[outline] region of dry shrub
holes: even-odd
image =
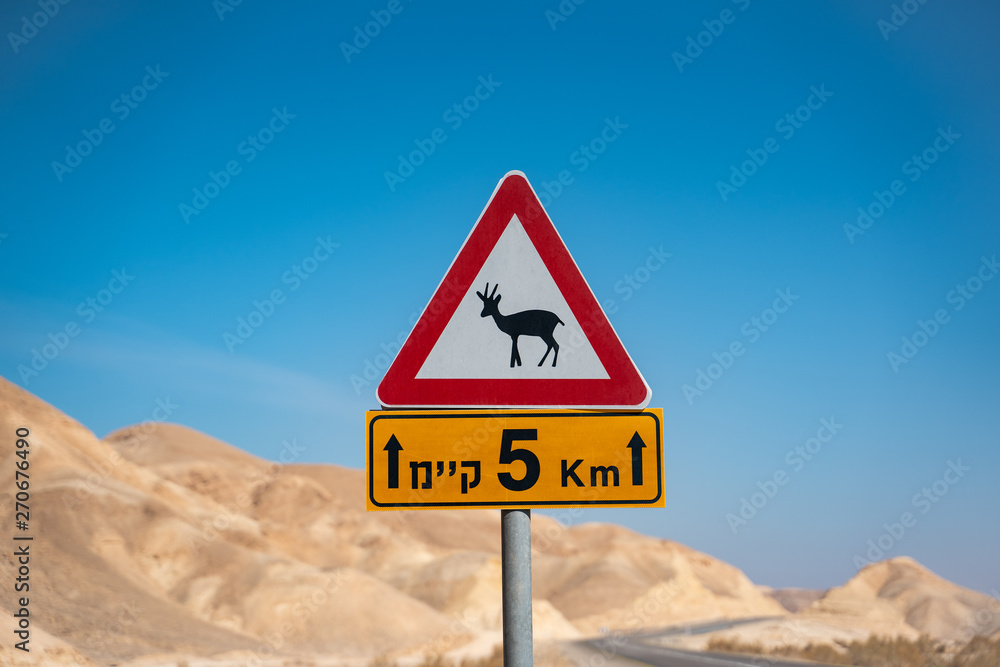
[[[943,647],[924,635],[916,640],[900,638],[871,636],[867,640],[841,644],[841,648],[826,644],[809,644],[803,648],[792,646],[782,646],[767,650],[760,643],[747,643],[725,639],[711,639],[707,647],[708,651],[715,651],[805,660],[834,665],[843,665],[855,667],[953,667],[943,654]],[[982,662],[982,667],[997,667],[1000,662]],[[980,663],[971,663],[960,667],[980,667]]]
[[[712,652],[720,652],[753,655],[762,655],[766,652],[763,647],[759,642],[747,643],[736,640],[725,638],[711,638],[707,645],[706,650]]]
[[[476,659],[466,658],[459,664],[447,661],[440,653],[426,653],[418,667],[503,667],[503,659],[502,646],[496,645],[489,656]],[[398,667],[398,663],[385,655],[378,655],[368,663],[368,667]]]
[[[915,640],[911,640],[899,637],[889,637],[871,636],[863,642],[853,641],[845,647],[852,661],[848,664],[869,667],[927,667],[941,662],[943,648],[925,635]]]
[[[386,655],[378,655],[369,662],[368,667],[398,667],[396,662],[390,659]]]
[[[833,646],[828,644],[820,644],[816,645],[809,643],[802,651],[797,651],[795,655],[789,657],[795,657],[820,663],[834,665],[853,665],[849,657]]]
[[[995,667],[1000,665],[1000,638],[991,640],[977,635],[955,655],[951,667]]]

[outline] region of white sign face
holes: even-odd
[[[519,220],[515,214],[505,229],[470,287],[416,375],[416,379],[609,379],[608,374]],[[559,347],[557,351],[536,333],[514,336],[501,329],[518,330],[507,318],[526,311],[544,311],[535,318],[555,323],[550,335]],[[518,357],[522,363],[510,366]]]

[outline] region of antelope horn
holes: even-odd
[[[498,284],[495,284],[494,287],[493,291],[490,295],[490,299],[493,299],[494,295],[495,296],[498,286]]]

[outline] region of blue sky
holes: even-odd
[[[575,512],[569,520],[611,520],[706,551],[741,567],[759,584],[824,587],[845,581],[874,544],[884,556],[911,555],[947,578],[984,591],[999,587],[998,474],[1000,289],[992,259],[1000,252],[997,4],[985,1],[907,3],[845,2],[568,3],[288,2],[83,3],[59,5],[17,0],[0,8],[0,115],[4,129],[0,257],[0,372],[103,435],[171,406],[169,418],[274,460],[293,439],[304,461],[363,466],[363,410],[375,408],[374,387],[356,381],[409,331],[504,172],[521,169],[540,193],[566,169],[573,178],[546,208],[598,298],[615,302],[608,315],[665,411],[667,508]],[[224,336],[277,289],[282,300],[244,342],[228,345]],[[622,129],[601,153],[583,153],[609,121]],[[411,173],[399,159],[440,138]],[[346,49],[368,22],[385,17],[377,35]],[[65,344],[32,375],[33,350]],[[652,249],[672,254],[662,269],[643,273]],[[737,341],[744,347],[731,364],[724,353]]]

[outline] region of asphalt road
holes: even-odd
[[[766,620],[764,617],[737,621],[717,622],[692,626],[684,626],[597,639],[586,642],[592,647],[606,655],[615,655],[659,667],[823,667],[818,663],[808,663],[759,657],[742,656],[733,654],[697,652],[674,649],[663,645],[657,641],[671,636],[701,634],[730,628],[738,625]]]

